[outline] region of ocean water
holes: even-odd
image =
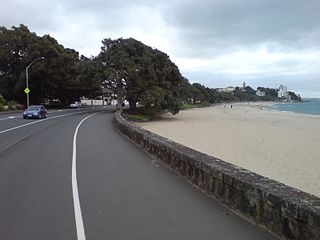
[[[306,100],[302,102],[298,102],[282,103],[276,104],[272,106],[271,105],[271,109],[280,111],[284,111],[300,113],[316,115],[320,115],[320,99],[309,99],[311,100]]]

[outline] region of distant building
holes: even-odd
[[[226,92],[231,92],[235,90],[235,87],[230,86],[226,88],[225,89]]]
[[[289,94],[287,90],[287,86],[283,85],[280,85],[278,91],[278,98],[285,99],[283,100],[287,100],[291,101],[287,98],[289,98]]]
[[[235,87],[229,86],[230,87],[222,88],[217,88],[216,90],[219,92],[233,92],[235,89]]]
[[[260,91],[260,89],[258,89],[256,93],[256,95],[260,97],[263,97],[267,94],[263,91]]]
[[[287,101],[291,101],[292,99],[292,97],[289,93],[286,99]]]

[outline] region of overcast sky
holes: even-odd
[[[40,35],[49,34],[66,47],[72,48],[89,57],[97,55],[100,51],[102,39],[107,38],[132,37],[144,43],[167,53],[173,62],[177,64],[182,74],[192,82],[199,82],[209,87],[240,86],[244,82],[254,88],[261,86],[275,88],[282,84],[287,85],[288,89],[300,94],[304,97],[320,97],[320,0],[186,0],[156,0],[120,0],[116,1],[106,0],[57,0],[53,1],[45,0],[0,0],[1,6],[0,25],[6,27],[17,26],[22,23],[28,26],[31,31]]]

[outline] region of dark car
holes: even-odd
[[[23,113],[23,117],[24,119],[33,118],[39,118],[37,119],[46,118],[47,116],[47,112],[46,108],[42,105],[30,105]]]

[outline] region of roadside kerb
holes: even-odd
[[[312,195],[259,175],[234,165],[199,152],[160,136],[135,125],[125,120],[118,110],[115,114],[115,122],[120,131],[142,148],[155,155],[175,171],[186,178],[196,186],[210,195],[213,195],[225,204],[250,221],[269,230],[281,238],[286,239],[320,239],[320,199]]]
[[[23,110],[13,110],[11,111],[0,111],[0,115],[8,115],[12,114],[23,113]]]

